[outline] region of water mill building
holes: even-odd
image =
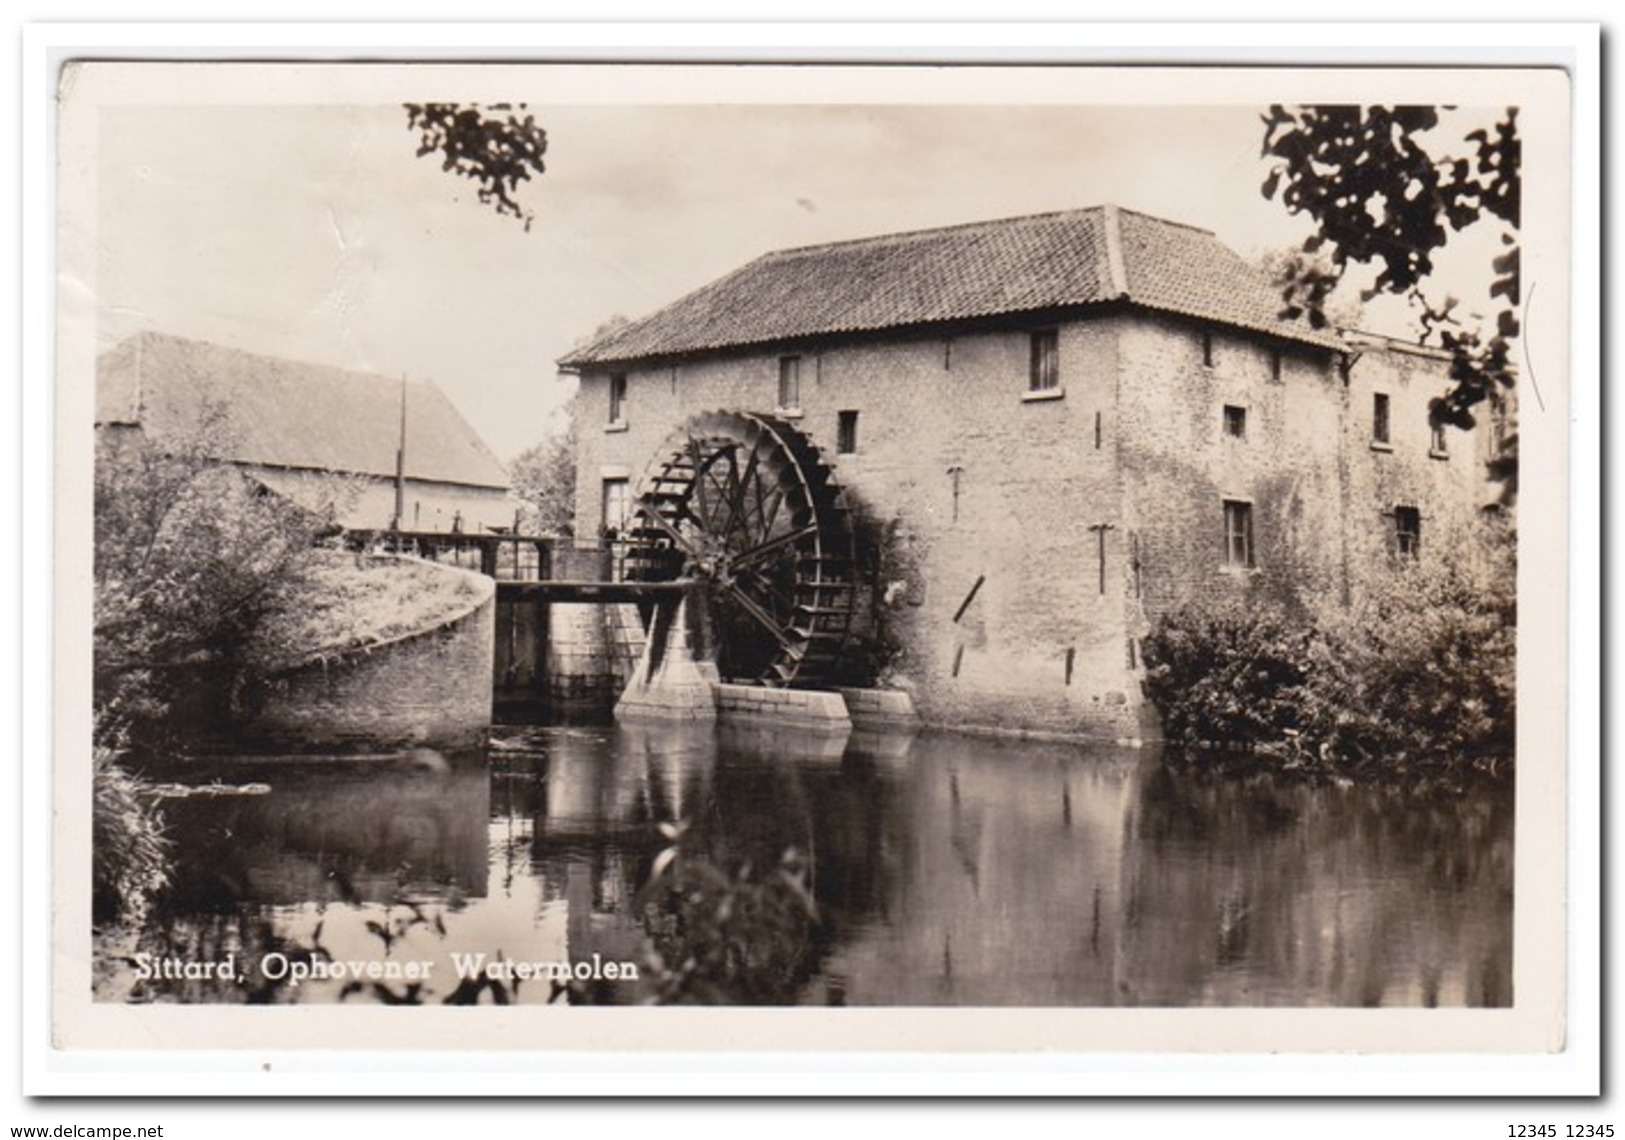
[[[1132,738],[1155,732],[1141,692],[1140,640],[1160,616],[1183,606],[1267,598],[1290,607],[1352,602],[1373,577],[1460,540],[1495,496],[1486,476],[1491,432],[1431,429],[1426,407],[1448,388],[1448,360],[1437,352],[1281,319],[1279,294],[1257,269],[1207,231],[1108,205],[772,252],[652,314],[599,336],[559,362],[579,378],[576,531],[620,549],[619,573],[631,579],[691,578],[705,583],[714,602],[694,632],[726,678],[775,688],[869,685],[906,690],[927,722]]]

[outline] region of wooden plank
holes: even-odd
[[[691,586],[685,582],[660,582],[656,583],[564,581],[530,582],[497,581],[499,596],[505,600],[537,600],[551,602],[573,602],[611,604],[667,596],[679,596]]]

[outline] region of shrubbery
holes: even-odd
[[[281,589],[296,581],[308,561],[321,516],[261,488],[239,472],[206,458],[228,427],[206,419],[189,438],[161,449],[140,437],[107,438],[96,459],[94,512],[94,696],[98,742],[151,748],[168,746],[178,733],[233,711],[264,650],[255,635]]]
[[[93,910],[96,921],[138,924],[168,878],[168,847],[153,796],[142,780],[121,764],[126,756],[181,748],[189,737],[228,722],[264,664],[289,647],[266,643],[264,618],[277,605],[279,593],[299,583],[323,514],[271,493],[236,470],[208,458],[228,450],[230,427],[223,412],[205,410],[193,426],[160,448],[142,435],[108,432],[99,439],[94,485],[93,828]]]
[[[1420,563],[1400,567],[1351,610],[1295,620],[1271,609],[1186,610],[1163,619],[1146,640],[1147,688],[1171,741],[1191,749],[1217,744],[1241,747],[1289,766],[1450,776],[1510,769],[1514,744],[1516,587],[1510,536],[1499,536],[1487,548],[1470,542]]]
[[[154,797],[144,782],[121,767],[113,750],[98,746],[94,752],[92,848],[93,860],[92,914],[95,922],[120,920],[138,925],[155,897],[169,882],[169,852]]]

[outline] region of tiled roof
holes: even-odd
[[[567,370],[800,339],[1092,305],[1117,300],[1326,347],[1340,344],[1333,335],[1279,319],[1279,294],[1261,274],[1209,232],[1109,206],[1104,206],[785,250],[766,255],[641,320],[624,325],[569,353],[558,363]]]
[[[195,430],[201,411],[221,408],[226,422],[208,445],[215,459],[321,471],[394,476],[400,436],[402,379],[253,354],[205,342],[148,332],[125,339],[98,360],[97,424],[137,424],[158,444],[174,443]],[[506,488],[510,481],[505,469],[441,391],[430,381],[406,381],[406,474],[413,478],[481,487]]]

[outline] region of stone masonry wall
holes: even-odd
[[[1141,634],[1159,617],[1185,606],[1268,601],[1292,613],[1353,604],[1377,577],[1392,574],[1398,564],[1394,507],[1416,507],[1421,513],[1424,558],[1474,536],[1479,508],[1490,495],[1485,477],[1488,431],[1447,433],[1448,454],[1430,453],[1427,403],[1447,387],[1448,361],[1438,354],[1370,341],[1347,371],[1331,353],[1273,346],[1225,331],[1140,317],[1124,332],[1122,381],[1125,524],[1139,561],[1138,583],[1130,592],[1130,627]],[[1224,501],[1251,504],[1254,566],[1227,565]],[[1389,395],[1390,444],[1373,443],[1373,401],[1376,391]],[[1240,438],[1226,431],[1225,406],[1242,409],[1246,426]],[[1204,358],[1203,334],[1213,338]]]
[[[893,670],[928,722],[1122,736],[1138,732],[1124,651],[1122,559],[1111,550],[1115,534],[1107,530],[1106,586],[1101,590],[1098,539],[1090,524],[1115,525],[1119,496],[1108,441],[1114,432],[1115,331],[1110,323],[1074,321],[1059,327],[1060,391],[1041,399],[1028,398],[1030,329],[803,351],[798,425],[823,451],[841,483],[878,523],[899,522],[886,618],[904,649]],[[693,414],[715,408],[776,412],[779,353],[630,372],[622,421],[609,423],[606,376],[584,376],[577,410],[581,445],[577,534],[597,532],[604,478],[630,478],[633,488],[667,436]],[[856,453],[835,455],[838,412],[859,412]]]
[[[1374,343],[1365,345],[1350,373],[1345,443],[1349,457],[1349,497],[1351,593],[1355,603],[1378,577],[1391,573],[1398,559],[1394,508],[1411,507],[1420,513],[1420,559],[1430,561],[1464,542],[1474,541],[1482,525],[1481,510],[1495,501],[1499,488],[1485,479],[1491,442],[1488,411],[1482,411],[1475,431],[1444,430],[1444,450],[1434,449],[1428,418],[1428,402],[1446,391],[1448,362],[1441,354]],[[1379,392],[1389,397],[1389,439],[1386,445],[1373,439],[1374,398]]]
[[[1424,553],[1470,519],[1482,501],[1482,442],[1460,436],[1447,460],[1426,454],[1425,400],[1443,389],[1445,366],[1437,357],[1371,344],[1347,374],[1329,350],[1281,344],[1171,316],[1117,310],[1064,321],[1058,327],[1060,388],[1036,397],[1029,392],[1030,328],[802,349],[800,406],[788,413],[835,467],[838,480],[876,525],[898,524],[881,592],[884,621],[903,651],[880,683],[904,689],[929,723],[1114,737],[1154,736],[1155,723],[1140,694],[1140,638],[1160,616],[1186,605],[1268,600],[1291,609],[1350,602],[1368,576],[1391,568],[1395,504],[1421,509]],[[584,375],[578,405],[581,452],[576,532],[597,532],[604,479],[628,479],[632,491],[669,434],[697,412],[718,408],[776,413],[779,352],[630,371],[621,421],[609,423],[606,374]],[[1252,528],[1252,566],[1227,566],[1225,501],[1248,504]],[[1391,393],[1392,450],[1370,447],[1371,398],[1379,386]],[[835,454],[839,412],[859,412],[856,453]],[[1243,420],[1227,431],[1226,407]]]
[[[482,579],[491,588],[482,601],[464,616],[433,630],[327,661],[307,665],[272,678],[260,711],[246,731],[261,745],[281,747],[342,750],[409,745],[455,748],[480,742],[490,725],[493,687],[495,588],[489,579]]]
[[[1126,319],[1120,389],[1124,427],[1120,442],[1125,484],[1125,538],[1139,569],[1128,593],[1130,625],[1139,637],[1161,616],[1185,606],[1266,599],[1293,609],[1306,599],[1342,595],[1341,427],[1347,398],[1330,353],[1310,349],[1274,348],[1238,334],[1187,322],[1137,317]],[[1251,505],[1253,567],[1227,565],[1225,501]],[[1227,432],[1225,407],[1241,410],[1241,435]],[[1205,354],[1203,335],[1212,338]]]

